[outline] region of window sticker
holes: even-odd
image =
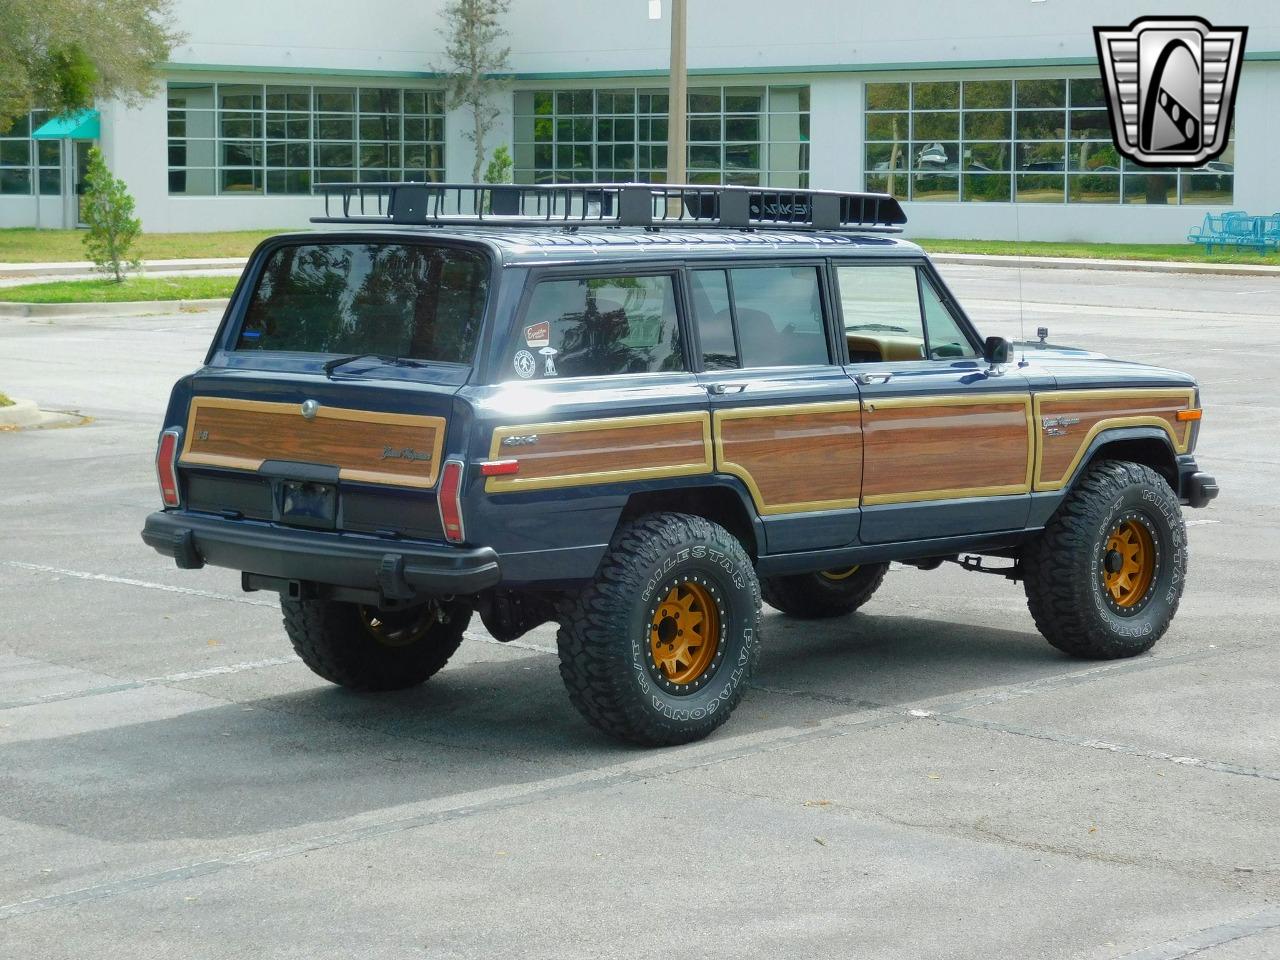
[[[521,379],[530,379],[536,375],[537,369],[537,364],[534,356],[529,350],[520,350],[514,355],[513,363],[515,371]]]
[[[531,348],[544,348],[550,346],[550,324],[544,321],[526,327],[524,333],[526,345]]]

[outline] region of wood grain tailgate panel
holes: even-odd
[[[193,399],[180,463],[257,470],[267,460],[292,461],[338,467],[341,479],[415,487],[433,487],[438,476],[446,422],[439,417],[386,413],[321,406],[313,420],[303,417],[297,404],[200,397]]]

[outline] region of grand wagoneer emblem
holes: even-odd
[[[1245,45],[1247,27],[1214,27],[1199,17],[1147,17],[1134,20],[1128,27],[1094,27],[1095,39],[1107,89],[1114,143],[1122,154],[1140,164],[1156,166],[1197,166],[1222,155],[1227,145],[1238,78]]]
[[[432,461],[432,454],[428,451],[419,451],[412,448],[397,448],[389,445],[384,447],[380,460],[395,459],[426,462]]]

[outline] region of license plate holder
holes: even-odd
[[[297,480],[278,480],[277,499],[280,523],[323,529],[335,529],[337,512],[337,485]]]

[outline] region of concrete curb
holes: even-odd
[[[93,274],[94,264],[85,262],[26,263],[0,263],[0,279],[27,277],[33,278]],[[143,261],[143,274],[203,270],[242,269],[248,258],[234,257],[228,258],[165,259]]]
[[[0,408],[0,431],[7,431],[72,426],[87,423],[91,419],[75,413],[41,410],[35,402],[26,400],[14,400],[11,406]]]
[[[9,303],[0,302],[0,319],[54,319],[91,318],[206,312],[224,309],[229,302],[227,298],[213,299],[156,301],[140,301],[105,303],[68,303],[49,304]]]
[[[36,404],[31,401],[11,398],[13,401],[11,406],[0,407],[0,427],[13,427],[22,428],[39,422],[41,412]]]
[[[1159,273],[1178,273],[1280,277],[1280,266],[1264,264],[1224,264],[1178,261],[1108,260],[1082,258],[1015,256],[972,254],[936,253],[929,256],[935,263],[978,266],[1019,267],[1042,269],[1126,271],[1137,271]]]

